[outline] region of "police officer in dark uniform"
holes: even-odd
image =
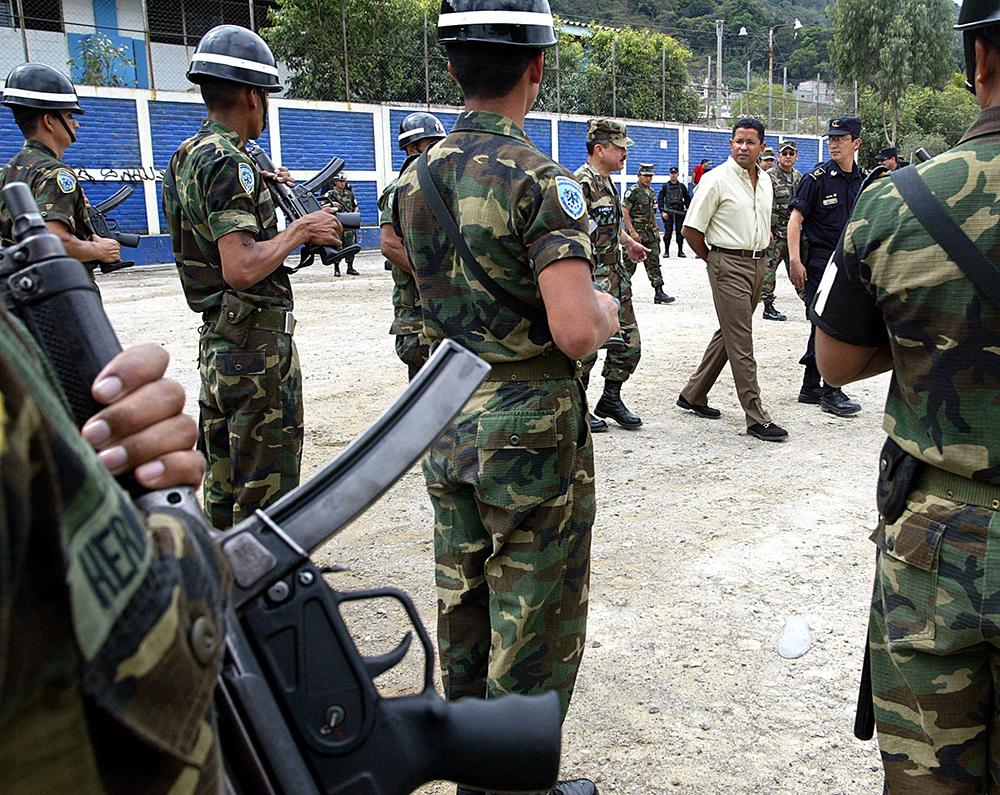
[[[658,194],[658,205],[664,225],[663,244],[663,255],[669,259],[669,248],[670,238],[673,233],[676,237],[678,257],[684,258],[682,229],[687,209],[690,203],[690,195],[686,186],[678,180],[678,168],[672,167],[669,172],[670,177],[668,182],[664,183]]]
[[[795,197],[789,205],[792,211],[788,224],[789,276],[794,286],[805,291],[805,306],[810,306],[818,288],[826,265],[835,249],[862,187],[864,173],[855,162],[855,155],[861,144],[861,121],[857,116],[832,118],[827,134],[831,158],[802,179]],[[806,351],[799,363],[806,367],[798,402],[819,405],[822,410],[840,416],[850,416],[862,410],[860,404],[848,398],[840,389],[823,384],[815,359],[815,326],[811,327]]]
[[[891,172],[909,165],[909,161],[901,160],[898,156],[898,151],[896,147],[885,147],[880,150],[878,156],[878,161],[880,165],[884,166]]]

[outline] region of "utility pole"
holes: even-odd
[[[768,115],[767,122],[769,126],[772,124],[773,112],[773,75],[774,53],[774,35],[775,27],[772,26],[769,30],[769,51],[768,56],[769,60],[768,75]]]
[[[785,128],[787,121],[787,65],[783,70],[783,85],[782,108],[782,129]]]
[[[722,67],[724,20],[716,20],[717,46],[716,81],[717,103],[717,127],[722,127],[722,76],[723,72]]]

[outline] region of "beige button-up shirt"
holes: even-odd
[[[748,171],[739,166],[731,156],[724,164],[704,175],[698,185],[683,224],[703,232],[708,246],[732,249],[764,250],[770,242],[773,184],[767,173],[757,165],[758,173],[756,190],[751,182]]]

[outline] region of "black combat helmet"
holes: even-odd
[[[441,122],[435,115],[425,112],[415,112],[406,116],[400,123],[398,134],[398,143],[400,150],[405,151],[407,146],[429,138],[437,140],[446,137],[446,132]]]
[[[78,114],[86,113],[80,106],[74,86],[67,77],[52,67],[37,63],[26,63],[15,67],[8,75],[4,86],[2,104],[11,107],[16,106],[36,109],[40,111],[68,110]]]
[[[438,41],[442,44],[477,42],[538,48],[548,48],[556,43],[552,16],[548,0],[443,0],[438,23]]]
[[[269,92],[282,90],[275,59],[269,48],[260,36],[248,29],[237,25],[219,25],[210,30],[200,39],[186,75],[189,80],[199,84],[208,78],[221,79],[262,89]]]
[[[966,71],[966,85],[975,95],[975,40],[980,29],[1000,25],[1000,0],[964,0],[955,29],[963,32]]]

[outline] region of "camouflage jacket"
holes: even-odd
[[[643,236],[659,234],[656,220],[657,204],[656,194],[652,187],[647,188],[636,182],[626,192],[622,204],[628,210],[633,226],[638,233]]]
[[[803,175],[795,168],[790,174],[785,172],[780,167],[776,166],[768,171],[773,187],[772,231],[776,237],[787,237],[787,227],[791,212],[789,205],[798,188]]]
[[[170,510],[142,517],[77,430],[32,340],[17,321],[0,309],[0,468],[4,497],[0,513],[0,749],[0,791],[7,793],[74,792],[217,792],[221,767],[210,708],[221,659],[224,596],[229,574],[208,538],[189,530],[184,517]]]
[[[585,204],[579,186],[567,170],[537,150],[517,123],[497,114],[477,111],[461,113],[450,135],[427,152],[429,167],[447,208],[453,214],[471,250],[487,274],[511,294],[543,310],[537,276],[547,265],[565,258],[591,259]],[[467,268],[420,195],[416,168],[409,168],[398,180],[393,221],[416,271],[425,333],[430,343],[450,337],[489,362],[525,360],[555,349],[549,329],[535,325],[494,298]]]
[[[912,216],[891,179],[877,179],[861,194],[816,301],[815,322],[829,334],[847,343],[870,347],[889,344],[894,364],[883,428],[901,447],[928,464],[963,476],[1000,484],[1000,423],[996,423],[997,395],[1000,390],[1000,309],[973,284]],[[956,147],[916,167],[930,189],[979,249],[996,265],[1000,262],[1000,230],[992,212],[998,196],[992,187],[1000,183],[1000,107],[988,108]]]
[[[71,234],[82,240],[89,240],[94,233],[87,215],[87,201],[79,181],[74,171],[57,158],[47,146],[35,140],[26,140],[23,147],[0,172],[0,188],[9,183],[17,181],[26,183],[31,190],[44,221],[61,221],[67,226]],[[0,242],[9,246],[13,241],[11,226],[12,221],[2,199],[0,199]]]
[[[259,240],[272,239],[278,232],[272,197],[254,162],[245,152],[238,135],[220,121],[205,120],[197,133],[182,143],[171,158],[163,184],[163,207],[171,237],[175,260],[186,299],[192,310],[203,313],[218,308],[226,291],[236,293],[245,301],[260,308],[292,308],[292,293],[287,271],[282,266],[244,291],[236,291],[224,282],[217,240],[228,234],[243,230]]]
[[[595,276],[607,276],[613,269],[622,270],[622,258],[620,244],[620,234],[623,228],[623,219],[622,208],[618,192],[610,178],[602,175],[586,162],[575,171],[574,175],[582,187],[590,220],[590,233],[593,249],[593,267]]]
[[[394,285],[392,296],[394,311],[394,320],[390,328],[389,334],[398,335],[421,333],[423,326],[419,295],[414,277],[408,272],[389,262]],[[392,225],[393,203],[397,180],[393,180],[385,189],[378,200],[379,218],[379,226]]]
[[[343,189],[339,189],[335,187],[325,193],[323,197],[328,203],[340,205],[338,212],[354,212],[359,208],[352,187],[346,183]]]

